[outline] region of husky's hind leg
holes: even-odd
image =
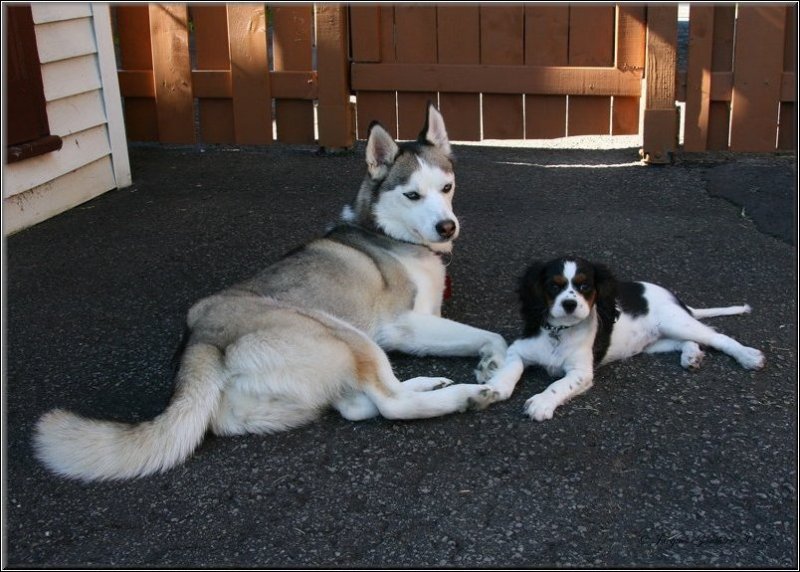
[[[449,385],[450,381],[444,378],[414,378],[405,382],[398,380],[393,371],[386,355],[378,345],[359,333],[360,339],[353,339],[352,349],[356,366],[356,378],[360,389],[376,407],[381,416],[392,419],[405,419],[428,418],[474,409],[483,409],[493,402],[497,396],[494,389],[475,384],[457,384]]]
[[[276,307],[260,330],[243,335],[225,349],[225,363],[231,376],[211,425],[215,433],[223,435],[250,433],[274,433],[303,425],[319,417],[322,412],[353,387],[354,367],[348,345],[323,321],[291,308]]]
[[[334,406],[344,418],[354,421],[358,421],[368,419],[380,415],[380,410],[366,394],[362,392],[353,392],[347,394],[333,404]],[[425,392],[440,389],[454,383],[450,380],[445,378],[418,377],[401,382],[404,389],[416,392]]]

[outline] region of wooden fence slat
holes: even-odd
[[[783,65],[785,6],[749,5],[739,5],[736,31],[734,83],[731,117],[730,147],[732,151],[767,152],[776,149],[777,121]]]
[[[145,97],[125,97],[124,114],[127,139],[137,141],[158,141],[158,123],[155,99],[155,87],[152,75],[152,53],[149,39],[150,35],[149,12],[147,5],[121,5],[111,8],[116,11],[117,33],[119,40],[120,62],[121,70],[150,70],[149,94]]]
[[[400,64],[353,63],[351,70],[353,87],[358,90],[382,91],[386,90],[435,91],[447,90],[459,93],[477,93],[489,88],[494,94],[519,94],[523,93],[546,94],[621,95],[634,96],[641,93],[641,72],[624,72],[615,68],[593,67],[498,65]]]
[[[376,5],[370,5],[354,3],[349,8],[352,53],[354,61],[365,62],[381,62],[380,23],[380,7]]]
[[[357,91],[356,117],[357,123],[357,135],[359,139],[366,139],[368,132],[368,128],[372,121],[379,121],[392,136],[397,137],[397,124],[396,93],[392,91]],[[395,8],[391,5],[379,5],[378,32],[377,34],[380,46],[380,62],[385,63],[391,63],[396,61],[394,44],[394,16]],[[366,25],[371,22],[360,19],[358,25]],[[367,31],[368,38],[374,38],[376,34]],[[359,29],[353,29],[354,37],[359,35]],[[355,43],[362,42],[356,38]]]
[[[709,111],[707,142],[706,150],[727,150],[729,141],[730,109],[730,101],[716,101],[713,94],[714,88],[713,73],[718,72],[733,72],[733,44],[736,6],[731,5],[725,6],[715,6],[713,19],[714,23],[711,67],[712,75],[712,94]]]
[[[568,66],[569,34],[569,6],[525,6],[525,64],[531,66]],[[526,138],[530,139],[562,137],[566,135],[567,111],[567,97],[560,95],[525,95]]]
[[[161,142],[186,144],[195,142],[195,125],[191,84],[191,67],[188,37],[188,15],[186,5],[162,4],[149,4],[149,11],[159,136]]]
[[[325,148],[350,148],[355,141],[354,120],[350,100],[348,46],[347,10],[345,6],[330,4],[318,4],[317,9],[317,65],[319,77],[318,114],[319,145]]]
[[[481,44],[481,64],[507,64],[520,65],[524,63],[524,7],[520,5],[503,6],[481,5],[480,10]],[[483,102],[483,137],[487,139],[524,139],[523,95],[492,94],[490,89],[484,89]]]
[[[797,149],[796,114],[796,101],[788,101],[782,96],[779,115],[778,149],[787,150]],[[797,14],[798,6],[786,6],[786,16],[783,71],[785,76],[790,72],[795,74],[797,59]],[[795,88],[795,81],[791,81],[791,87]],[[796,99],[796,93],[794,93],[792,99]]]
[[[677,4],[648,5],[647,63],[645,107],[642,138],[643,142],[643,159],[650,163],[666,163],[670,161],[670,155],[677,147],[678,115],[675,105],[676,89]]]
[[[230,70],[230,56],[228,39],[227,12],[224,5],[191,5],[190,10],[193,23],[196,54],[196,70]],[[235,139],[233,124],[233,106],[230,93],[213,97],[203,95],[211,91],[199,85],[198,76],[194,71],[192,77],[194,95],[198,98],[200,138],[204,143],[233,143]],[[228,76],[225,88],[230,89],[230,80]]]
[[[709,111],[711,100],[711,66],[713,46],[714,14],[714,6],[691,5],[690,10],[690,30],[688,58],[686,101],[684,123],[684,150],[691,152],[706,151],[708,136]]]
[[[645,63],[646,31],[646,9],[644,5],[617,5],[616,12],[617,29],[616,34],[616,68],[624,70],[643,70]],[[611,131],[612,135],[630,135],[639,133],[639,113],[641,104],[640,97],[613,96],[612,109]]]
[[[437,32],[438,62],[446,64],[477,64],[480,60],[480,22],[479,7],[475,5],[450,6],[440,5],[437,9]],[[439,97],[440,110],[444,116],[450,140],[477,141],[481,139],[480,95],[448,92],[440,92]]]
[[[292,71],[309,70],[312,66],[312,39],[313,5],[274,5],[271,12],[273,29],[272,39],[273,53],[273,66],[275,71]],[[275,99],[275,114],[277,137],[279,141],[292,144],[307,144],[315,142],[313,102],[304,100]]]
[[[578,5],[570,7],[570,21],[569,64],[579,66],[610,66],[614,64],[614,18],[615,12],[613,6],[599,6]],[[568,102],[568,120],[567,135],[609,134],[610,130],[611,97],[577,96],[570,96]]]
[[[395,6],[395,36],[396,58],[399,63],[435,63],[437,55],[436,50],[436,7],[432,5],[423,5],[410,4]],[[397,94],[398,139],[416,139],[424,122],[428,102],[437,103],[437,92],[405,92]]]
[[[273,139],[272,126],[271,97],[269,75],[263,71],[268,69],[265,8],[263,4],[227,4],[233,99],[234,127],[236,143],[249,145],[271,143]]]

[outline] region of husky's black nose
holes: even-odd
[[[442,238],[446,239],[451,238],[454,234],[456,230],[456,223],[452,220],[448,219],[438,222],[435,227],[435,228],[438,233]]]
[[[562,306],[564,309],[566,313],[570,314],[574,312],[574,311],[577,307],[577,300],[567,299],[562,302]]]

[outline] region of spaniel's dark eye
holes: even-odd
[[[405,193],[404,192],[404,196],[413,201],[417,201],[421,199],[421,195],[417,192],[413,191]]]
[[[577,290],[582,293],[587,293],[591,291],[593,287],[589,284],[587,283],[583,283],[577,286]]]
[[[551,282],[547,287],[547,290],[549,294],[553,297],[554,297],[560,293],[563,287],[555,283]]]
[[[452,189],[453,185],[451,183],[447,183],[442,189],[442,192],[446,194],[447,193],[449,193]]]

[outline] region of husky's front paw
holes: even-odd
[[[744,368],[754,370],[761,370],[765,365],[765,357],[762,352],[754,348],[749,347],[745,347],[744,351],[736,358]]]
[[[499,340],[485,346],[481,349],[480,353],[481,359],[475,371],[474,371],[476,378],[479,383],[485,383],[491,379],[497,370],[501,368],[504,364],[507,345],[502,337],[498,336]]]
[[[493,377],[495,373],[502,365],[502,360],[497,358],[499,357],[493,355],[482,358],[474,372],[477,381],[482,384],[488,382]]]
[[[466,410],[483,410],[491,404],[498,400],[499,395],[496,391],[488,387],[483,387],[475,394],[467,399],[467,406]]]

